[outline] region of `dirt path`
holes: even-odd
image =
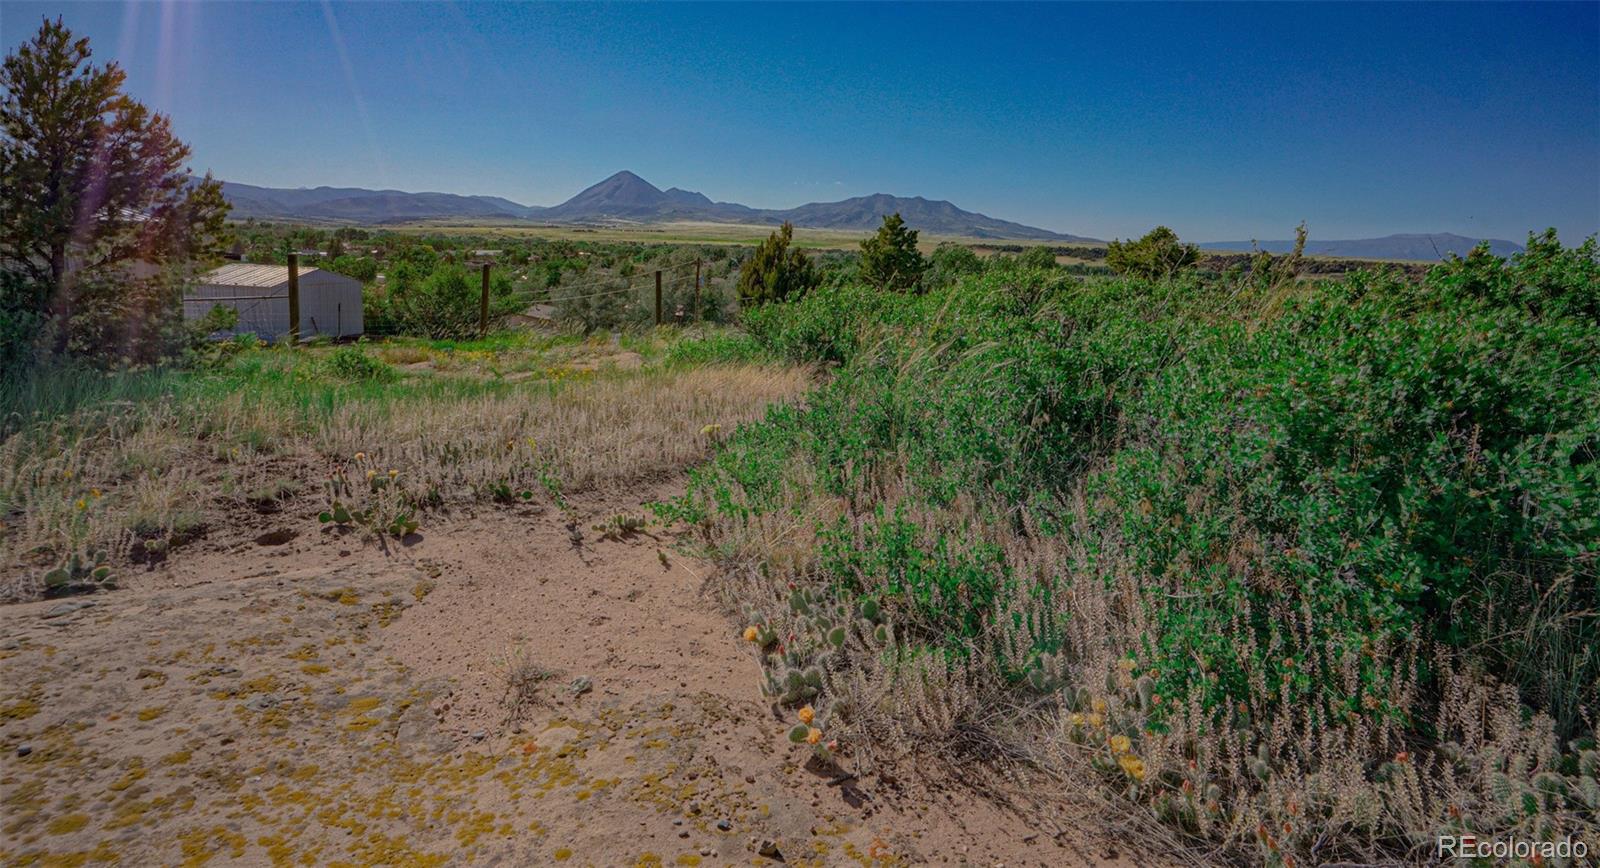
[[[0,862],[7,864],[437,864],[710,865],[743,864],[1085,864],[1115,855],[1105,844],[998,806],[956,787],[879,780],[835,783],[808,770],[759,692],[755,657],[699,590],[707,567],[674,553],[671,539],[642,534],[608,540],[590,526],[669,491],[583,507],[576,526],[557,510],[491,511],[425,529],[423,540],[386,553],[295,519],[277,536],[185,556],[118,591],[80,600],[32,603],[0,609]],[[514,708],[504,702],[507,666],[524,674],[530,699]]]

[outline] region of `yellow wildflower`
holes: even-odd
[[[96,488],[91,490],[91,496],[97,499],[101,497],[102,493],[100,489]]]
[[[815,716],[815,712],[812,706],[809,704],[798,710],[798,717],[802,723],[809,725],[813,722]]]
[[[1136,665],[1134,660],[1130,658],[1124,658],[1118,661],[1118,667],[1125,672],[1132,672],[1135,668]]]
[[[78,510],[82,510],[86,509],[87,504],[84,499],[81,498],[76,501],[75,505]]]
[[[357,452],[354,457],[356,461],[360,461],[365,460],[366,456],[365,452]]]
[[[397,477],[399,472],[397,469],[390,469],[388,473],[389,478],[393,479]]]
[[[752,642],[756,642],[759,636],[759,632],[757,628],[753,626],[748,626],[743,633],[743,638],[747,641]]]
[[[1137,781],[1142,781],[1145,777],[1146,772],[1144,763],[1137,757],[1130,754],[1124,754],[1118,758],[1118,763],[1127,775]]]
[[[821,741],[823,735],[821,730],[814,727],[808,729],[808,733],[806,739],[807,744],[816,745]]]
[[[714,436],[720,432],[722,426],[720,424],[712,423],[704,426],[701,430],[701,434],[707,436]]]
[[[1131,748],[1131,741],[1127,736],[1118,734],[1110,737],[1108,742],[1114,753],[1121,754],[1126,754],[1130,752]]]
[[[1099,698],[1097,698],[1092,701],[1091,706],[1093,711],[1099,714],[1104,714],[1107,708],[1105,701]]]
[[[376,476],[376,471],[371,469],[367,470],[367,479],[370,480],[374,479]]]
[[[1075,727],[1082,726],[1085,721],[1085,717],[1082,713],[1074,712],[1069,715],[1069,723]]]
[[[1103,725],[1103,716],[1099,713],[1091,713],[1086,718],[1088,723],[1092,726],[1097,728]]]

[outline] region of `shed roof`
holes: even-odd
[[[259,287],[270,287],[285,283],[288,279],[288,267],[279,265],[232,263],[217,268],[208,273],[202,280],[202,284]],[[319,270],[313,267],[299,269],[299,277],[304,277]]]

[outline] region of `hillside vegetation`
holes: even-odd
[[[1272,864],[1433,857],[1439,833],[1598,842],[1600,643],[1600,255],[1594,240],[1566,249],[1549,233],[1509,262],[1480,251],[1409,281],[1398,272],[1360,272],[1318,285],[1262,279],[1081,280],[1004,258],[918,294],[881,293],[838,279],[794,302],[744,312],[753,351],[834,366],[805,405],[781,405],[734,435],[666,513],[694,524],[726,567],[721,586],[763,653],[773,700],[804,713],[794,736],[863,763],[903,754],[1023,759],[1075,788],[1088,779],[1132,809],[1132,823],[1236,858]]]
[[[0,384],[0,602],[91,591],[183,553],[192,544],[222,545],[253,538],[289,517],[317,517],[367,537],[400,539],[450,512],[473,504],[561,503],[566,495],[658,478],[702,459],[715,439],[705,425],[732,425],[805,388],[805,372],[788,365],[719,364],[696,347],[694,358],[675,351],[677,331],[665,329],[648,338],[590,339],[574,334],[505,333],[470,342],[398,340],[375,346],[263,347],[248,338],[214,347],[212,358],[190,367],[104,372],[75,367],[43,369]]]

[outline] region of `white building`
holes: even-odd
[[[203,277],[183,298],[185,320],[199,320],[215,306],[231,307],[239,312],[239,323],[234,329],[214,334],[215,339],[249,332],[265,340],[276,341],[290,332],[288,303],[288,266],[233,263],[219,267]],[[349,337],[362,335],[362,284],[353,278],[312,267],[301,267],[298,275],[301,340],[318,336]]]

